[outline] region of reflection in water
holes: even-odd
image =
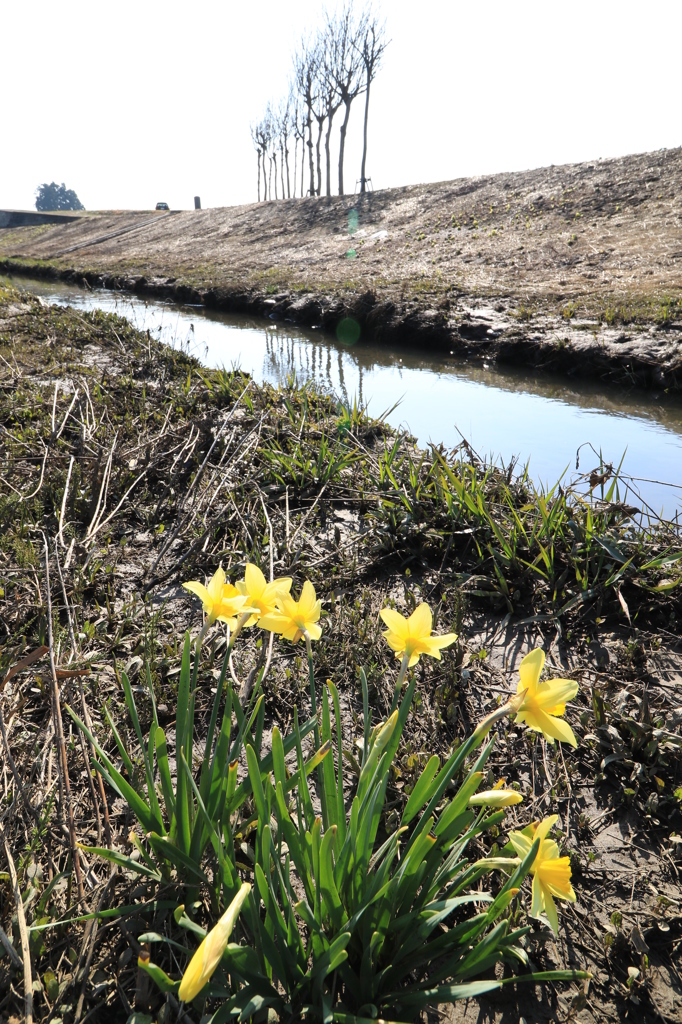
[[[349,348],[322,332],[246,317],[144,300],[112,292],[92,292],[59,283],[14,279],[12,283],[43,296],[49,301],[118,313],[167,343],[189,350],[207,366],[239,366],[259,380],[283,385],[294,375],[300,384],[310,381],[351,405],[355,396],[376,416],[400,403],[388,417],[392,425],[407,427],[424,447],[430,442],[454,448],[463,434],[481,455],[529,461],[533,478],[552,485],[568,469],[568,480],[575,472],[577,448],[588,443],[617,467],[625,451],[623,470],[634,479],[645,500],[657,511],[673,516],[682,503],[682,404],[678,398],[639,391],[625,391],[584,380],[569,381],[535,373],[531,368],[489,368],[414,348],[394,350],[361,342]],[[582,448],[580,470],[589,470],[598,464],[598,456]],[[674,487],[646,481],[669,481]]]

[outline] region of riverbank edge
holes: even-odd
[[[147,276],[65,266],[43,260],[22,260],[0,258],[0,273],[58,281],[94,289],[107,289],[185,305],[202,306],[209,310],[260,316],[276,322],[289,322],[298,326],[316,328],[339,337],[339,325],[348,318],[357,321],[362,339],[390,347],[417,346],[435,352],[445,352],[462,360],[528,367],[538,372],[569,377],[597,377],[607,384],[682,393],[682,358],[666,365],[648,355],[634,353],[630,348],[622,355],[595,339],[593,344],[577,348],[535,323],[530,334],[519,319],[513,328],[502,331],[487,326],[485,320],[465,322],[454,328],[448,321],[446,309],[420,306],[417,299],[382,300],[372,289],[343,295],[334,290],[284,290],[273,295],[266,289],[244,286],[194,284],[180,278]]]

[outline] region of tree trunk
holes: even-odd
[[[276,157],[276,153],[277,152],[273,151],[272,159],[274,164],[274,170],[275,192],[275,200],[279,199],[278,198],[277,183],[277,170]]]
[[[316,145],[317,182],[316,194],[321,196],[321,143],[323,124],[323,120],[318,120],[318,133]]]
[[[331,197],[331,177],[330,154],[330,139],[332,127],[332,123],[335,111],[330,108],[328,119],[328,125],[325,137],[326,174],[326,195]]]
[[[340,131],[339,169],[339,195],[344,195],[343,165],[344,161],[345,142],[347,129],[350,113],[352,98],[345,101],[345,110],[344,119]]]
[[[297,179],[297,158],[298,136],[295,136],[294,166],[294,173],[293,192],[294,198],[296,197]],[[287,173],[288,171],[288,162],[287,164]]]
[[[284,168],[284,147],[283,143],[280,143],[280,167],[282,190],[282,198],[284,199],[286,194],[285,191]]]
[[[314,162],[313,151],[314,147],[312,137],[312,120],[309,115],[308,124],[308,141],[307,143],[309,151],[309,164],[310,186],[309,191],[311,195],[315,195],[315,181]]]
[[[269,175],[268,190],[269,198],[271,198],[272,192],[272,158],[268,156],[269,162]]]
[[[364,118],[363,145],[363,151],[361,167],[361,193],[365,193],[366,189],[366,167],[367,145],[368,123],[368,113],[369,105],[371,80],[368,73],[367,77],[366,96]]]
[[[305,196],[304,195],[304,179],[305,157],[305,136],[301,139],[302,145],[302,153],[301,176],[301,197]]]
[[[260,150],[257,151],[258,165],[258,202],[262,201],[261,200],[261,159]]]
[[[285,142],[284,152],[285,156],[286,172],[287,198],[291,198],[290,178],[289,161],[289,151],[287,146]],[[295,187],[294,189],[294,195],[295,193]],[[283,187],[284,190],[284,184]]]

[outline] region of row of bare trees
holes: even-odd
[[[326,13],[322,27],[312,36],[302,40],[294,56],[292,74],[285,97],[276,104],[269,103],[261,120],[250,128],[258,160],[258,201],[276,198],[283,197],[321,195],[323,186],[322,143],[324,137],[324,174],[326,195],[331,195],[331,135],[335,116],[343,108],[339,137],[338,193],[344,195],[344,163],[346,138],[352,103],[360,94],[365,96],[362,158],[360,180],[361,193],[367,188],[366,165],[370,88],[380,68],[387,44],[385,26],[370,5],[358,12],[352,0],[346,0],[335,14]]]

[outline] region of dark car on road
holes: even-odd
[[[169,207],[168,203],[164,202],[157,202],[155,209],[158,211],[169,211]]]

